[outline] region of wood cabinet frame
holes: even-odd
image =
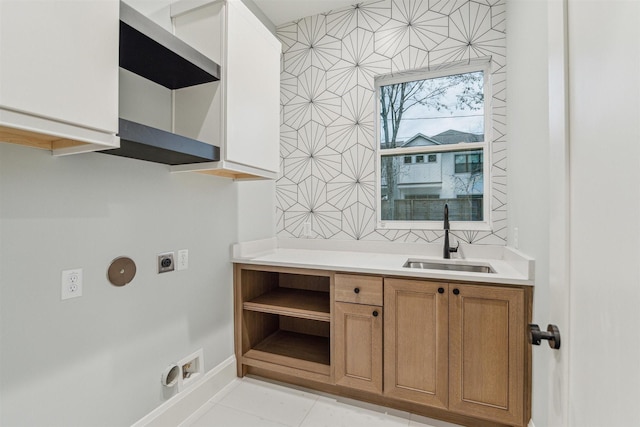
[[[476,427],[503,426],[526,427],[531,415],[531,347],[526,338],[526,325],[531,321],[533,288],[529,286],[517,286],[455,282],[401,277],[344,274],[332,271],[235,264],[234,274],[235,345],[239,376],[252,374],[317,390],[366,401],[463,425]],[[301,327],[301,332],[322,335],[322,331],[311,331],[318,327],[329,328],[330,361],[328,365],[298,358],[293,351],[291,357],[255,351],[264,337],[276,328],[276,320],[266,316],[283,315],[294,324],[283,326],[287,332]],[[371,357],[372,375],[349,375],[344,365],[345,349],[335,349],[345,339],[345,313],[367,317],[377,307],[382,328],[379,344],[371,340],[372,354],[381,353],[379,358]],[[491,363],[482,356],[476,361],[464,357],[464,345],[471,346],[473,352],[490,348],[496,338],[503,338],[502,348],[508,348],[508,365],[514,375],[508,379],[507,402],[495,402],[490,398],[473,396],[473,392],[483,389],[482,363]],[[306,275],[305,285],[294,285],[312,292],[319,286],[316,280],[329,284],[330,305],[328,322],[317,321],[327,316],[314,307],[313,297],[303,303],[291,302],[280,308],[269,299],[273,296],[260,297],[268,288],[278,286],[266,279],[270,273],[276,275],[283,272],[288,279],[295,279],[296,275]],[[434,387],[421,389],[419,380],[409,380],[410,370],[424,362],[412,362],[419,349],[417,345],[413,348],[410,340],[437,343],[437,349],[430,354]],[[397,331],[398,323],[410,321],[398,313],[399,307],[413,307],[414,311],[429,307],[426,315],[433,316],[434,330],[422,333]],[[355,283],[369,283],[367,292],[362,292],[366,302],[370,291],[376,295],[376,280],[384,279],[384,306],[360,303],[349,287],[335,285],[346,276]],[[509,322],[506,333],[492,330],[491,321],[507,318]],[[475,337],[463,345],[465,321],[467,325],[466,335],[476,327],[480,329]],[[464,370],[475,369],[473,363],[480,363],[480,370],[466,379]],[[398,345],[407,349],[409,355],[398,357]],[[404,373],[397,369],[398,363],[411,366]],[[258,280],[251,278],[251,272],[268,275]],[[465,299],[477,304],[465,308]],[[294,291],[286,297],[295,299]],[[375,379],[376,374],[382,378],[381,382]],[[367,327],[375,329],[372,321]]]

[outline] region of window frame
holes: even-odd
[[[492,208],[491,184],[492,178],[491,159],[491,148],[493,140],[492,108],[491,59],[488,57],[473,60],[441,65],[434,68],[426,68],[397,73],[376,76],[374,80],[375,112],[375,130],[376,152],[375,162],[376,190],[376,230],[395,229],[443,230],[443,221],[412,221],[382,220],[382,189],[381,162],[382,156],[411,155],[423,155],[449,153],[482,149],[483,161],[483,221],[450,221],[452,229],[468,230],[491,231],[492,220],[491,216]],[[380,87],[410,81],[438,78],[453,75],[482,71],[484,79],[483,87],[484,93],[484,142],[477,142],[453,144],[445,146],[407,147],[388,149],[381,149]]]

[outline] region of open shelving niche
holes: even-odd
[[[313,272],[312,274],[288,273],[247,269],[241,267],[240,282],[242,309],[242,363],[248,365],[262,366],[261,362],[271,363],[308,372],[329,378],[331,374],[331,295],[333,276],[328,272]]]
[[[120,2],[120,67],[169,90],[175,90],[218,81],[221,73],[219,65],[124,2]],[[220,150],[217,146],[120,117],[119,122],[120,148],[105,150],[102,153],[166,164],[171,166],[220,161]]]

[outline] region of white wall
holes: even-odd
[[[545,1],[509,0],[507,4],[507,62],[508,74],[507,89],[508,95],[507,126],[509,138],[508,173],[508,215],[509,233],[508,244],[513,246],[515,242],[513,229],[518,228],[518,248],[536,259],[533,323],[540,323],[542,328],[546,328],[547,323],[553,323],[548,317],[549,281],[549,185],[549,155],[547,79],[548,72],[547,33],[547,6]],[[548,391],[547,368],[548,346],[544,345],[540,347],[533,347],[533,421],[538,426],[545,426],[547,418],[547,399]]]
[[[165,166],[96,153],[54,158],[47,152],[9,144],[0,144],[0,333],[1,345],[0,378],[1,426],[10,427],[126,426],[133,423],[170,397],[159,383],[163,368],[203,347],[206,372],[233,354],[232,266],[229,261],[230,245],[237,240],[238,183],[202,174],[170,174]],[[113,287],[106,279],[106,271],[112,259],[124,255],[132,257],[138,266],[135,281],[122,288]],[[60,301],[60,270],[83,267],[84,275],[83,297]],[[160,275],[156,274],[156,253],[189,249],[189,269]]]
[[[570,133],[571,225],[571,264],[569,360],[569,427],[623,427],[640,425],[640,343],[638,339],[640,327],[640,142],[640,3],[636,1],[570,1],[568,7]]]
[[[238,182],[238,241],[247,241],[274,237],[276,233],[275,204],[275,181],[267,180],[260,181],[248,181]]]

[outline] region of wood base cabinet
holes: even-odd
[[[335,354],[336,358],[335,369],[335,380],[336,384],[381,394],[383,381],[382,374],[382,308],[377,306],[364,305],[336,302],[335,307],[335,336],[336,343]]]
[[[449,409],[456,412],[492,420],[511,425],[521,425],[529,421],[524,419],[525,411],[525,351],[528,346],[525,333],[525,297],[523,289],[488,286],[464,285],[449,285]]]
[[[236,352],[239,376],[252,373],[270,378],[474,427],[497,426],[527,426],[531,411],[531,348],[526,335],[526,326],[531,320],[532,287],[459,283],[272,267],[236,265]]]
[[[384,335],[385,340],[384,361],[384,395],[421,404],[445,409],[448,405],[448,302],[447,285],[439,283],[399,279],[385,279],[384,288],[384,304],[385,312]]]
[[[335,274],[334,330],[335,334],[335,384],[378,394],[382,393],[383,379],[382,375],[383,321],[383,282],[382,277],[345,274]]]
[[[528,345],[526,338],[525,291],[521,288],[513,288],[485,285],[451,284],[416,280],[384,279],[385,310],[384,345],[385,349],[384,392],[388,396],[509,425],[527,425],[529,414],[525,407],[526,352]]]

